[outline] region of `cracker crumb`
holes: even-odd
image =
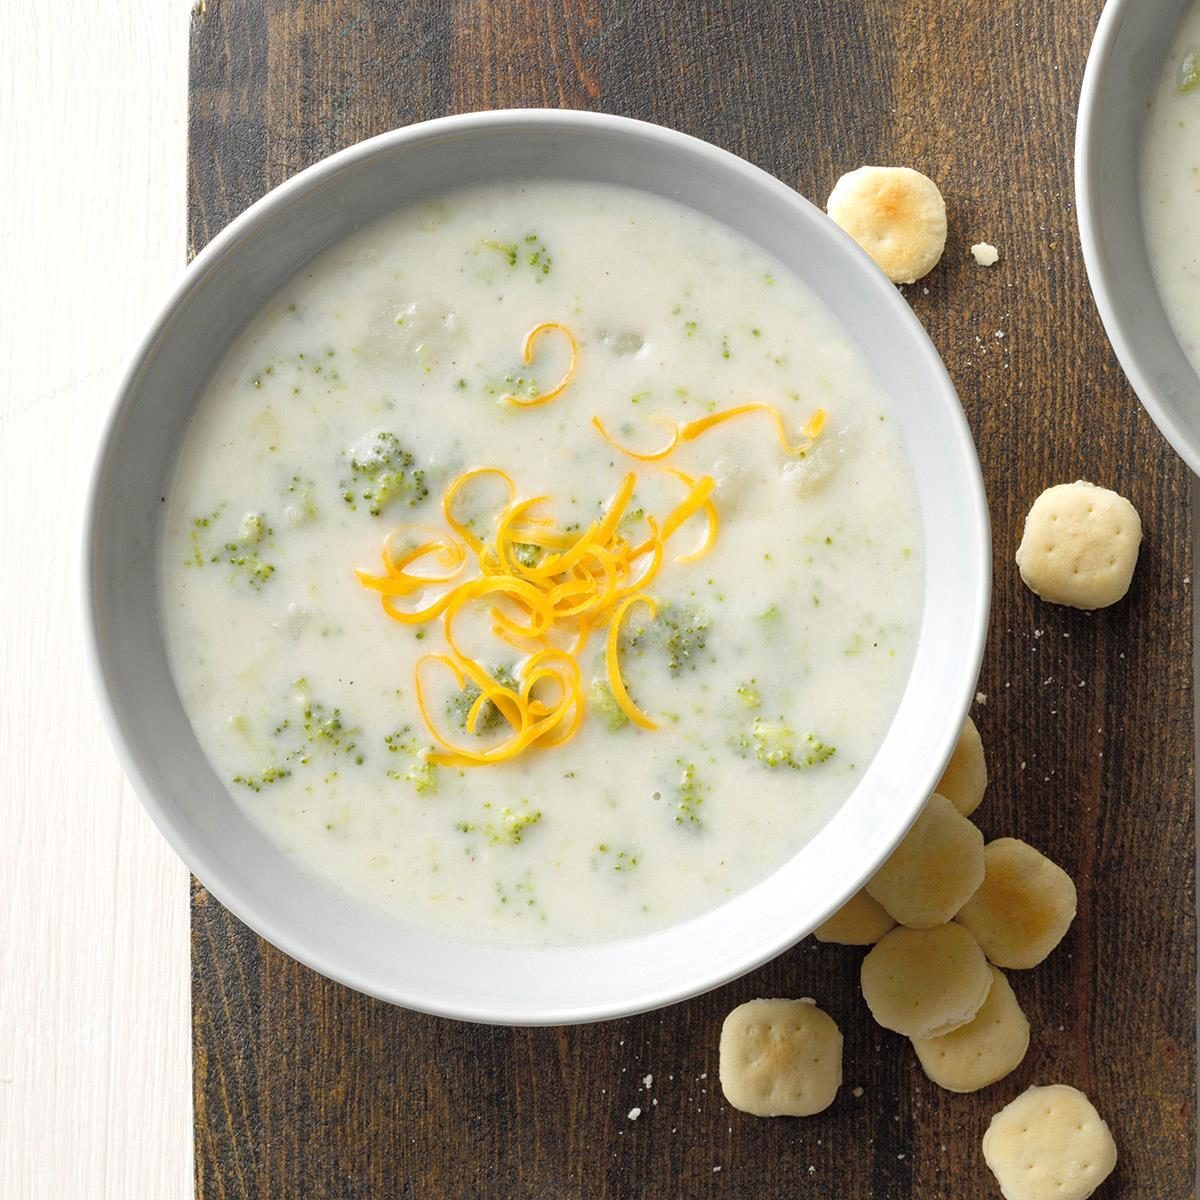
[[[985,242],[981,242],[971,246],[971,252],[977,264],[986,267],[990,267],[998,261],[999,253],[995,246]]]
[[[861,1086],[857,1086],[852,1089],[852,1095],[856,1098],[861,1098],[864,1094],[864,1090]]]
[[[643,1078],[643,1087],[648,1090],[653,1086],[653,1074],[647,1073]]]
[[[627,1119],[631,1121],[635,1121],[642,1115],[642,1108],[635,1106],[628,1111]]]
[[[980,706],[985,706],[988,701],[988,695],[980,691],[977,691],[975,698],[975,703]]]

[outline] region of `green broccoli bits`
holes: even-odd
[[[454,829],[463,834],[482,833],[489,846],[505,845],[514,846],[521,844],[526,830],[541,821],[543,813],[539,810],[529,810],[527,802],[522,801],[519,810],[506,806],[500,809],[494,819],[487,821],[481,826],[472,821],[458,821]],[[484,810],[492,810],[491,802],[485,802]]]
[[[446,704],[446,716],[464,733],[470,732],[468,726],[470,711],[482,693],[480,688],[473,683],[469,683],[464,689],[451,697]],[[479,735],[496,731],[506,724],[504,716],[491,700],[481,706],[476,718],[474,733]],[[519,686],[510,667],[502,665],[491,669],[490,674],[501,686],[517,692]]]
[[[234,776],[232,782],[246,787],[256,793],[260,793],[264,787],[289,777],[292,771],[276,766],[270,766],[255,774],[246,775],[240,774]]]
[[[662,656],[671,675],[676,677],[686,669],[694,670],[707,645],[707,634],[711,623],[708,615],[696,606],[666,603],[660,609],[656,618],[629,624],[621,635],[623,654],[637,656],[651,650]]]
[[[526,267],[532,271],[536,282],[540,282],[546,276],[550,274],[553,264],[553,259],[546,245],[536,232],[530,232],[523,237],[520,242],[507,242],[494,239],[484,239],[478,244],[479,248],[497,256],[511,269]]]
[[[675,793],[676,808],[674,820],[676,824],[698,830],[704,825],[700,815],[700,809],[704,802],[707,788],[699,779],[695,765],[677,759],[677,764],[681,769]]]
[[[617,702],[609,684],[606,680],[599,678],[593,680],[590,691],[592,704],[610,732],[615,732],[629,725],[631,720]]]
[[[224,545],[221,552],[212,556],[212,562],[223,562],[234,568],[235,575],[240,575],[254,590],[259,590],[274,574],[276,566],[264,560],[259,554],[247,550],[243,542],[229,542]]]
[[[407,725],[384,737],[384,743],[389,752],[405,759],[403,766],[389,768],[385,774],[391,779],[411,785],[418,794],[433,793],[437,791],[438,779],[438,767],[423,757],[423,749],[415,736],[411,727]]]
[[[756,717],[748,730],[737,735],[730,743],[733,750],[742,757],[754,757],[763,765],[771,769],[785,767],[796,770],[817,766],[829,760],[836,752],[835,747],[825,744],[811,733],[800,735],[781,721],[774,722]]]
[[[525,830],[541,821],[542,815],[540,810],[529,810],[524,807],[518,811],[506,806],[501,809],[495,820],[485,824],[483,831],[489,845],[518,845],[522,842]]]
[[[365,762],[365,756],[356,743],[361,730],[346,723],[339,707],[331,708],[313,698],[307,680],[302,678],[293,683],[292,704],[300,711],[297,717],[285,717],[273,730],[274,736],[291,746],[286,761],[307,765],[317,758],[343,757],[352,759],[357,766]]]
[[[420,504],[429,494],[424,470],[415,466],[415,458],[394,433],[383,431],[367,436],[346,451],[345,458],[349,473],[341,482],[342,497],[352,509],[363,502],[372,516],[379,516],[388,504],[398,499],[413,507]]]
[[[264,516],[256,512],[246,513],[239,525],[236,539],[219,544],[214,549],[211,540],[206,547],[204,542],[215,532],[212,527],[220,520],[225,508],[224,503],[210,513],[193,518],[190,534],[191,550],[187,565],[199,567],[224,564],[234,569],[230,576],[231,581],[241,579],[257,592],[275,573],[275,566],[264,558],[258,549],[273,533]]]

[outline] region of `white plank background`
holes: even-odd
[[[124,359],[183,265],[185,252],[186,79],[189,8],[186,0],[10,0],[0,5],[0,586],[0,1161],[0,1196],[7,1200],[181,1200],[192,1195],[187,875],[141,809],[109,749],[82,665],[78,573],[82,499],[96,436]]]

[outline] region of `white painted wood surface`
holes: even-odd
[[[0,1194],[5,1200],[181,1200],[192,1195],[187,876],[126,785],[101,726],[81,657],[78,569],[82,499],[95,440],[123,361],[184,263],[187,39],[190,13],[186,0],[121,0],[117,3],[17,0],[0,5],[0,622]]]

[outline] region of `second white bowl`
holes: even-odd
[[[1200,378],[1182,350],[1160,298],[1147,251],[1141,203],[1141,162],[1147,113],[1179,22],[1195,0],[1109,0],[1101,17],[1088,59],[1081,93],[1075,153],[1077,215],[1088,276],[1105,328],[1127,377],[1150,416],[1193,472],[1200,472]]]

